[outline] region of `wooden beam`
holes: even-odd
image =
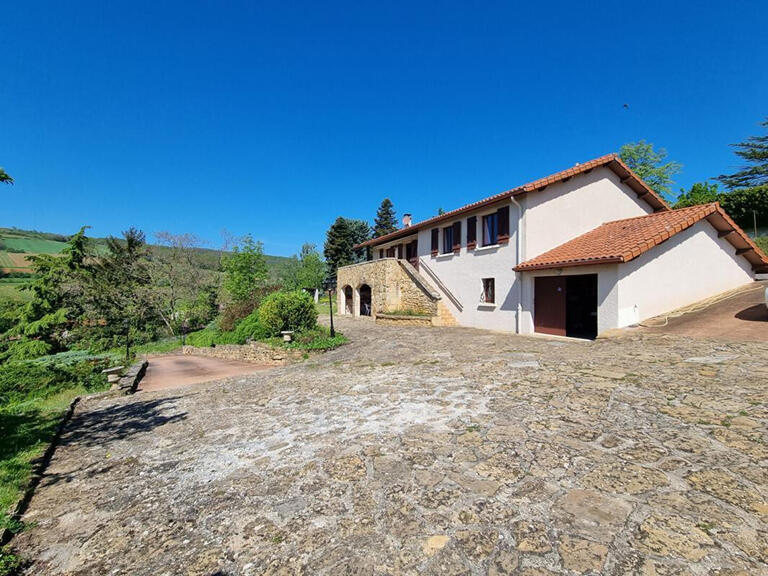
[[[632,175],[630,175],[626,177],[621,179],[620,182],[620,183],[624,184],[631,180],[635,179],[634,178]]]
[[[718,232],[718,238],[723,238],[731,234],[736,231],[733,229],[726,231],[722,231]]]
[[[742,255],[749,252],[753,251],[753,248],[749,247],[749,248],[736,249],[736,255]]]
[[[650,193],[646,190],[645,190],[641,192],[636,192],[638,198],[642,198]]]

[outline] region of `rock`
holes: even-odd
[[[425,540],[422,547],[424,554],[430,557],[432,556],[440,550],[444,548],[449,541],[450,537],[446,535],[433,535]]]
[[[699,561],[707,555],[707,547],[715,545],[712,539],[704,532],[691,522],[678,516],[665,516],[653,515],[644,521],[640,526],[641,546],[651,552],[660,556],[669,556],[682,558],[689,561]]]
[[[562,537],[559,543],[558,549],[564,568],[581,573],[586,572],[601,572],[609,549],[604,545],[581,538],[566,535]]]

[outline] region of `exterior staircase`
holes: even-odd
[[[458,323],[447,305],[441,300],[437,301],[437,315],[433,317],[432,321],[434,326],[451,327],[458,326]]]

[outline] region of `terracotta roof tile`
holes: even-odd
[[[643,195],[647,202],[657,210],[669,210],[667,203],[635,174],[616,154],[608,154],[545,177],[497,194],[423,221],[380,237],[359,244],[356,248],[377,245],[410,235],[422,228],[435,225],[476,209],[488,205],[522,194],[533,192],[540,190],[548,186],[590,171],[597,167],[606,166],[619,174],[623,181],[631,181],[641,190],[637,193]]]
[[[746,244],[754,255],[752,258],[753,266],[757,265],[756,261],[762,262],[762,266],[768,266],[768,259],[742,230],[734,223],[717,202],[708,204],[609,222],[518,265],[515,270],[520,271],[577,266],[595,263],[618,263],[630,261],[676,234],[692,226],[701,220],[716,213],[721,217],[723,222],[737,233],[742,244]]]

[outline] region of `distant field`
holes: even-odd
[[[31,293],[20,288],[29,280],[12,278],[2,278],[0,281],[0,300],[16,300],[27,301],[31,299]]]
[[[50,240],[28,237],[9,235],[2,235],[0,237],[7,250],[12,250],[27,253],[42,253],[55,254],[62,251],[66,244]]]

